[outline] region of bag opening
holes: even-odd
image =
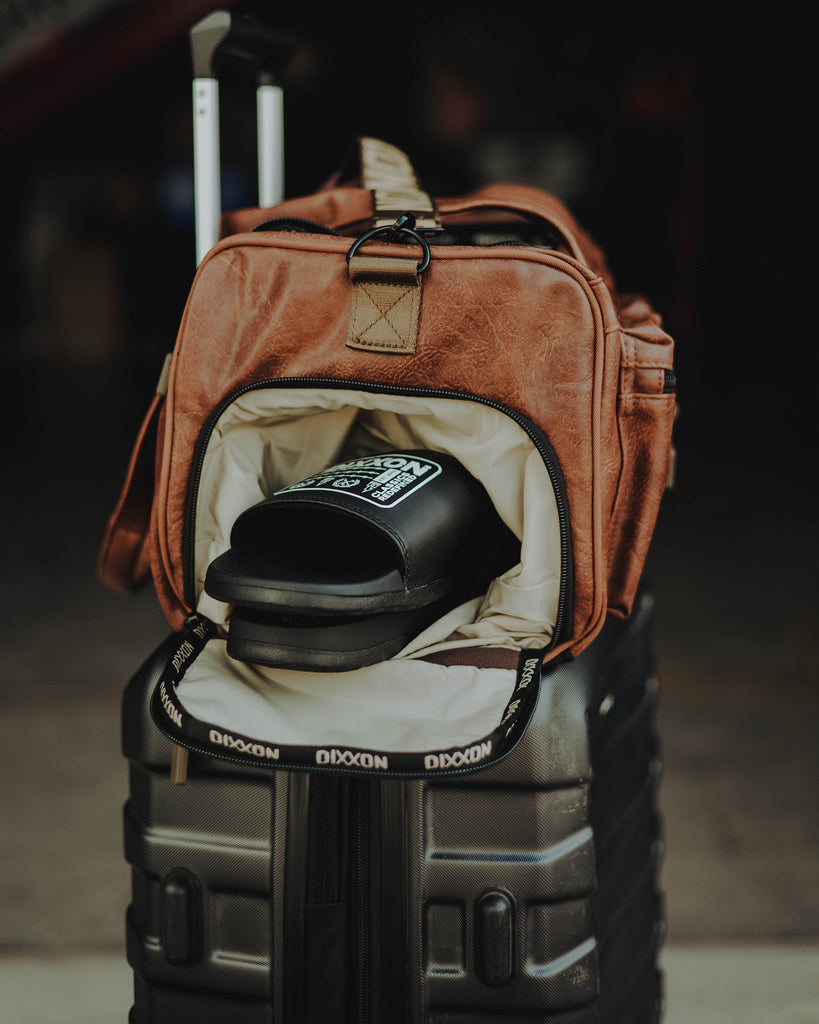
[[[501,410],[469,400],[331,389],[263,388],[247,392],[228,405],[212,428],[202,462],[195,505],[194,584],[197,611],[223,627],[228,621],[231,606],[212,600],[204,591],[204,578],[210,563],[229,548],[231,527],[241,512],[269,496],[336,463],[407,447],[449,453],[483,484],[501,518],[521,542],[521,561],[493,582],[476,612],[471,601],[454,629],[449,614],[409,644],[397,657],[419,657],[447,646],[490,645],[518,650],[547,648],[556,622],[561,582],[560,528],[554,489],[540,453],[525,430]]]
[[[561,540],[556,498],[547,466],[532,438],[520,424],[498,408],[467,399],[316,387],[261,387],[246,392],[227,405],[212,428],[203,455],[195,500],[193,566],[197,613],[215,624],[216,632],[180,679],[175,696],[187,715],[214,726],[217,734],[239,735],[290,747],[335,747],[414,753],[478,744],[504,722],[520,679],[520,669],[438,663],[443,652],[496,647],[518,656],[547,649],[554,631],[561,589]],[[225,641],[232,607],[208,597],[203,584],[209,564],[229,547],[232,524],[244,510],[280,490],[337,463],[401,448],[448,452],[482,483],[501,518],[521,542],[521,561],[493,581],[485,593],[454,608],[427,627],[390,660],[345,672],[316,672],[271,668],[229,658]]]

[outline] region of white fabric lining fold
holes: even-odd
[[[194,717],[269,744],[352,747],[388,752],[416,752],[468,745],[492,732],[500,722],[515,683],[516,673],[507,669],[479,669],[467,666],[448,666],[409,660],[372,665],[349,672],[332,674],[265,668],[232,660],[227,656],[225,640],[212,639],[188,671],[177,689],[177,699]]]

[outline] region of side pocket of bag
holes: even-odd
[[[662,496],[668,483],[672,453],[672,432],[676,409],[675,379],[673,369],[673,341],[659,325],[659,319],[644,302],[636,302],[621,315],[625,321],[629,313],[636,318],[621,333],[621,358],[617,414],[621,460],[620,474],[611,516],[608,549],[608,607],[613,614],[627,616],[631,610],[656,522]]]

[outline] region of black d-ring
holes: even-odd
[[[421,246],[423,253],[423,258],[417,267],[417,273],[421,274],[427,269],[430,263],[431,255],[429,245],[424,237],[414,230],[415,220],[412,214],[403,214],[392,225],[374,228],[356,239],[346,254],[348,264],[363,243],[375,237],[386,236],[390,241],[399,242],[402,235],[409,235]]]

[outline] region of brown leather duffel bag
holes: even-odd
[[[218,625],[230,614],[204,593],[203,579],[209,563],[226,549],[231,524],[250,505],[334,462],[402,447],[448,451],[482,481],[506,523],[522,542],[521,564],[499,579],[467,621],[449,622],[411,656],[470,658],[488,650],[542,650],[544,660],[582,651],[599,631],[607,613],[626,615],[633,602],[670,467],[675,406],[672,341],[645,299],[618,294],[602,253],[559,200],[535,188],[504,183],[434,202],[423,192],[404,154],[379,140],[361,139],[359,177],[265,210],[243,210],[223,217],[223,237],[199,266],[166,373],[140,432],[119,503],[108,525],[99,560],[99,577],[118,590],[131,590],[152,576],[159,600],[175,630],[196,610]]]

